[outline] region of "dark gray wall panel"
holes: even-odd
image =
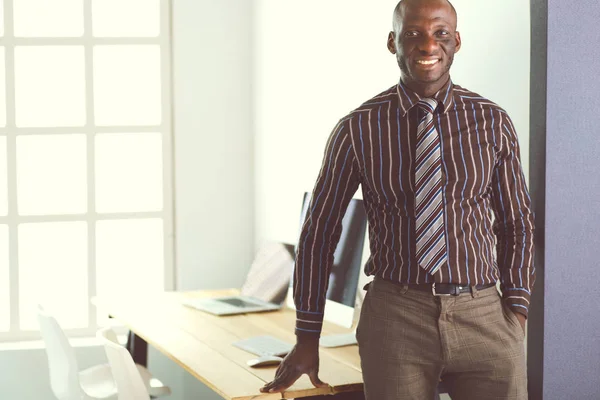
[[[543,53],[538,46],[544,46],[541,30],[544,16],[540,13],[544,2],[533,0],[532,6],[532,101],[546,103],[545,111],[536,104],[532,104],[532,172],[529,179],[536,182],[534,197],[537,212],[542,218],[537,220],[537,227],[543,231],[543,238],[539,247],[538,268],[542,270],[542,278],[536,287],[534,312],[529,329],[530,398],[540,398],[535,385],[543,384],[543,400],[600,399],[600,320],[598,316],[600,309],[600,264],[598,260],[600,248],[600,78],[600,32],[597,26],[600,19],[600,3],[596,0],[581,0],[574,2],[559,0],[547,0],[547,69],[543,70]],[[540,89],[543,84],[546,90],[545,99],[541,97]]]

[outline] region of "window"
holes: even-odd
[[[66,331],[73,336],[93,335],[107,317],[98,314],[89,299],[94,296],[173,289],[172,157],[171,152],[169,14],[168,0],[4,0],[0,5],[0,341],[20,340],[39,337],[36,310],[38,302],[55,314]]]

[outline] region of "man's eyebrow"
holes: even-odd
[[[433,25],[434,28],[451,28],[451,24],[444,20],[440,20],[442,21],[436,21]],[[403,30],[418,30],[422,28],[422,27],[418,25],[408,24],[403,26]]]

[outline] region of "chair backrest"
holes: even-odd
[[[73,400],[81,398],[81,388],[79,380],[79,370],[74,351],[62,329],[55,318],[44,310],[42,306],[38,306],[38,319],[42,337],[45,343],[52,391],[59,400]]]
[[[150,397],[142,378],[128,350],[119,344],[115,334],[110,327],[99,331],[97,336],[103,343],[112,373],[117,387],[119,400],[149,400]]]

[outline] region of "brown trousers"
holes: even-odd
[[[431,293],[408,289],[408,285],[402,285],[376,278],[369,286],[362,308],[357,333],[365,390],[366,400],[429,400],[434,398],[436,388],[441,379],[453,400],[527,400],[526,368],[524,350],[524,333],[516,316],[501,300],[500,295],[495,287],[454,296],[435,297]]]

